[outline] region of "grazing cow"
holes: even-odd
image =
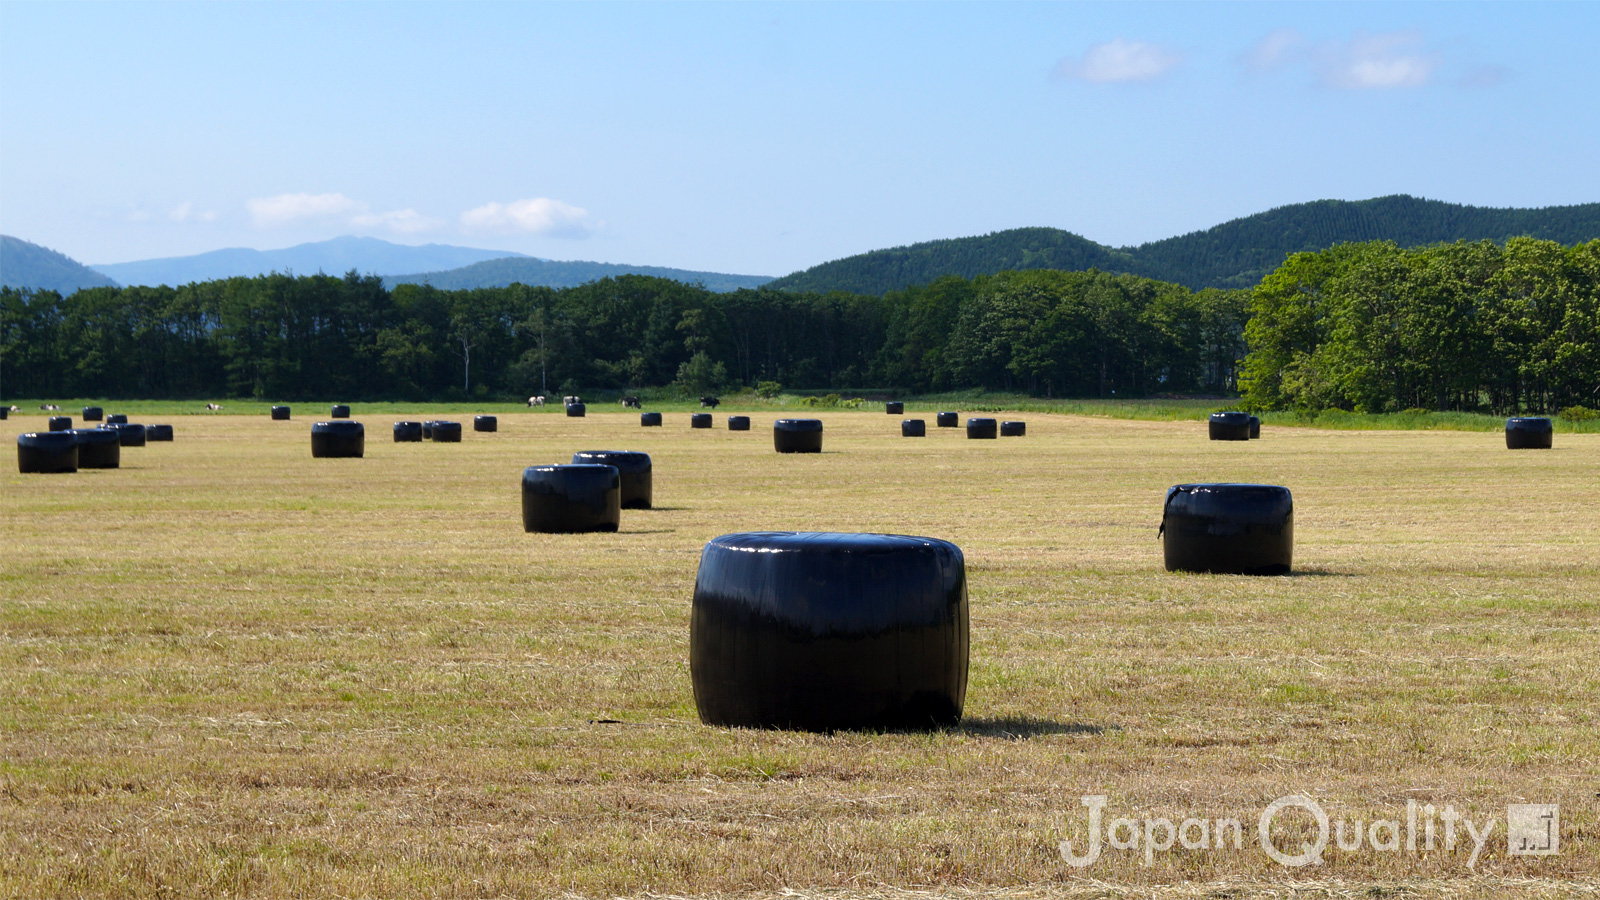
[[[52,404],[41,404],[39,409],[46,411],[58,411],[62,408],[58,405]]]
[[[224,408],[219,404],[212,403],[208,403],[206,407],[208,411],[218,411]]]
[[[568,395],[563,397],[563,402],[565,406],[570,406],[574,404],[583,402],[581,397],[577,395]]]
[[[720,399],[713,396],[702,396],[700,399],[700,405],[704,408],[708,407],[713,409],[720,405]]]
[[[529,407],[533,407],[537,406],[542,407],[545,403],[546,398],[542,395],[529,397],[527,404]]]
[[[641,402],[639,397],[635,396],[625,396],[621,398],[621,404],[626,408],[641,408]]]

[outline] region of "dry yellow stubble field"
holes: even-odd
[[[865,412],[827,413],[825,454],[775,455],[768,413],[747,434],[689,430],[687,413],[642,430],[636,414],[502,415],[497,434],[466,433],[462,444],[391,444],[392,415],[364,417],[369,439],[364,460],[312,460],[308,418],[175,417],[176,442],[125,450],[122,470],[0,477],[0,897],[681,895],[1116,897],[1123,896],[1600,896],[1600,435],[1558,435],[1554,451],[1507,452],[1498,434],[1272,429],[1250,444],[1207,442],[1203,426],[1030,414],[1025,438],[970,442],[949,428],[902,440],[897,417]],[[690,598],[700,547],[718,533],[772,529],[900,532],[951,539],[966,555],[973,631],[964,726],[943,732],[814,734],[705,728],[695,715],[687,662]],[[1296,496],[1296,575],[1279,579],[1165,573],[1156,528],[1169,484],[1221,480],[1287,484]],[[519,524],[520,469],[589,449],[640,449],[654,456],[656,510],[627,512],[616,535],[525,535]],[[1404,820],[1408,801],[1495,824],[1478,857],[1458,824],[1455,849],[1423,849],[1327,848],[1320,866],[1283,867],[1258,845],[1261,812],[1283,795],[1309,796],[1336,822]],[[1067,865],[1058,845],[1087,846],[1084,796],[1104,795],[1106,819],[1240,819],[1244,845],[1107,847],[1090,866]],[[1560,804],[1558,856],[1509,855],[1507,805]],[[1303,807],[1277,818],[1273,841],[1293,850],[1318,827]],[[32,417],[0,423],[3,439],[41,426]]]

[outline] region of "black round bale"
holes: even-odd
[[[975,417],[967,419],[966,428],[966,438],[971,439],[996,439],[998,427],[996,419]]]
[[[141,447],[146,446],[147,438],[146,428],[143,424],[133,423],[119,423],[108,427],[114,428],[118,434],[121,447]]]
[[[1513,417],[1507,419],[1505,430],[1506,445],[1508,449],[1553,449],[1553,424],[1549,418],[1539,417]]]
[[[473,421],[473,428],[475,432],[497,432],[498,428],[498,424],[497,417],[492,415],[476,415]]]
[[[103,421],[104,417],[103,407],[93,406],[82,407],[82,420],[86,422],[95,421]]]
[[[936,413],[936,427],[949,427],[953,428],[959,426],[959,416],[957,412],[953,411],[941,411]]]
[[[423,438],[423,423],[414,421],[401,421],[393,424],[393,441],[397,443],[402,442],[421,442]]]
[[[107,414],[104,420],[104,424],[109,425],[126,424],[128,420],[126,414]]]
[[[924,437],[926,434],[926,424],[924,419],[904,419],[901,423],[901,433],[902,437]]]
[[[347,405],[332,405],[330,415],[333,419],[348,419],[350,416],[350,407]]]
[[[901,401],[886,401],[885,406],[886,414],[893,415],[903,415],[904,411],[904,403]]]
[[[1229,411],[1212,413],[1209,418],[1208,425],[1209,439],[1215,441],[1246,441],[1250,439],[1250,431],[1249,414],[1242,412]]]
[[[78,445],[75,436],[69,431],[20,433],[17,438],[17,459],[20,473],[75,473],[79,467]]]
[[[121,445],[119,433],[115,430],[100,428],[76,429],[70,432],[78,445],[78,465],[80,469],[93,468],[120,468]]]
[[[640,414],[640,423],[641,427],[658,427],[662,426],[662,414],[659,412],[645,412]]]
[[[586,405],[582,403],[573,403],[566,405],[565,410],[567,417],[586,417]]]
[[[1002,421],[999,425],[999,434],[1003,437],[1017,437],[1026,435],[1026,421]]]
[[[523,526],[526,532],[557,533],[616,532],[620,524],[621,495],[620,474],[615,466],[594,464],[533,466],[524,470],[522,482],[522,512]]]
[[[1260,439],[1261,422],[1258,416],[1252,415],[1249,418],[1249,439]]]
[[[154,442],[172,442],[174,438],[173,426],[169,424],[151,424],[145,426],[147,440]]]
[[[362,458],[364,454],[364,427],[360,422],[342,420],[314,423],[311,432],[311,448],[313,458]]]
[[[435,420],[427,420],[421,423],[421,432],[422,440],[428,441],[432,441],[432,433]]]
[[[9,407],[0,406],[0,421],[8,420],[9,416]]]
[[[620,506],[624,509],[648,509],[652,508],[653,480],[652,460],[647,453],[634,451],[614,451],[581,451],[574,454],[570,462],[575,465],[610,465],[618,470],[620,481]]]
[[[970,649],[968,604],[963,554],[954,544],[931,538],[899,535],[777,532],[731,534],[715,538],[703,548],[691,610],[690,661],[693,690],[701,721],[714,726],[800,729],[825,732],[843,729],[924,729],[956,725],[963,713]]]
[[[1254,575],[1283,575],[1291,570],[1293,547],[1293,500],[1288,488],[1272,485],[1221,483],[1176,485],[1167,491],[1161,529],[1166,570]]]
[[[439,420],[432,423],[431,440],[435,442],[454,442],[458,443],[462,441],[463,430],[461,422]]]
[[[750,431],[750,417],[741,415],[730,415],[727,420],[728,430],[733,431]]]
[[[709,429],[713,427],[713,416],[709,413],[695,413],[691,415],[691,428],[698,429]]]
[[[270,419],[278,421],[286,421],[291,419],[291,406],[272,406],[270,410]]]
[[[780,453],[820,453],[822,449],[823,423],[816,419],[781,419],[774,422],[774,442],[775,450]]]
[[[53,432],[73,430],[73,419],[69,416],[53,416],[48,418],[47,423],[48,430]]]

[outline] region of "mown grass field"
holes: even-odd
[[[766,410],[749,433],[690,430],[685,412],[642,430],[636,414],[502,415],[499,434],[466,433],[463,444],[390,444],[393,411],[355,408],[369,435],[365,460],[311,460],[308,406],[287,423],[234,415],[172,417],[177,441],[124,450],[124,469],[60,476],[0,475],[0,897],[793,895],[798,896],[1125,896],[1600,896],[1600,434],[1557,434],[1555,450],[1506,452],[1499,434],[1268,428],[1259,443],[1208,443],[1202,424],[1029,414],[1027,438],[969,442],[948,428],[908,440],[882,411],[825,412],[825,454],[776,456]],[[811,734],[705,728],[696,719],[687,666],[689,604],[700,547],[722,532],[772,529],[905,532],[954,540],[968,560],[973,652],[964,726],[944,732]],[[1296,575],[1277,579],[1165,573],[1156,532],[1166,486],[1204,479],[1287,484],[1296,497]],[[1263,807],[1284,794],[1311,795],[1337,820],[1402,818],[1407,799],[1499,821],[1473,869],[1467,840],[1453,852],[1327,852],[1323,866],[1285,869],[1258,850],[1252,828]],[[655,510],[627,512],[617,535],[524,535],[518,518],[520,469],[587,449],[643,449],[655,458]],[[1086,835],[1080,796],[1106,794],[1108,816],[1237,817],[1247,824],[1244,850],[1140,852],[1109,849],[1089,868],[1067,866],[1056,845]],[[1534,859],[1507,855],[1505,806],[1559,802],[1561,855]],[[0,422],[3,439],[44,426],[41,414]]]

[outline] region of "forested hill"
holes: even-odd
[[[532,258],[505,258],[485,261],[446,271],[386,277],[385,284],[391,288],[398,284],[427,284],[443,290],[456,290],[508,286],[515,283],[556,288],[573,287],[606,278],[627,275],[640,275],[664,278],[691,284],[700,283],[711,291],[722,292],[758,287],[771,281],[771,276],[755,276],[693,271],[661,267],[577,261],[562,261]]]
[[[113,280],[56,251],[10,236],[0,235],[0,284],[6,287],[51,290],[70,293],[80,288],[91,287],[117,286]]]
[[[968,278],[1005,271],[1040,269],[1079,271],[1094,268],[1110,272],[1131,272],[1135,268],[1133,259],[1125,253],[1056,228],[1034,227],[1007,230],[977,237],[940,240],[875,251],[826,263],[771,281],[770,287],[793,291],[827,292],[837,290],[855,293],[879,295],[913,285],[926,284],[949,274]]]
[[[1467,239],[1502,242],[1508,237],[1524,235],[1573,245],[1600,237],[1600,203],[1537,209],[1489,209],[1397,195],[1361,201],[1326,200],[1281,207],[1193,233],[1132,247],[1112,248],[1054,228],[1015,229],[977,237],[943,240],[867,253],[830,262],[773,281],[771,288],[824,292],[834,290],[879,294],[953,274],[967,277],[1010,270],[1096,268],[1175,282],[1197,290],[1206,287],[1249,288],[1280,265],[1291,253],[1320,250],[1344,242],[1390,240],[1405,248]]]

